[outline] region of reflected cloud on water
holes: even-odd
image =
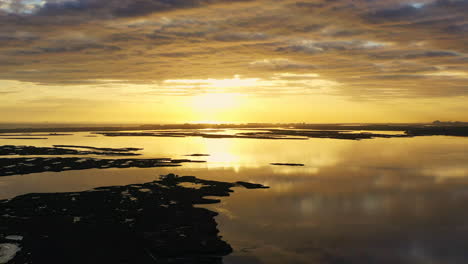
[[[154,180],[154,175],[173,173],[230,182],[239,180],[260,183],[272,188],[261,192],[236,191],[236,195],[208,207],[221,213],[216,217],[222,237],[235,249],[232,254],[224,258],[224,263],[230,264],[243,263],[332,263],[390,263],[417,264],[435,263],[468,264],[466,248],[468,237],[468,140],[464,138],[442,137],[429,137],[385,139],[376,139],[364,141],[348,141],[328,139],[315,139],[297,141],[241,139],[169,138],[111,138],[101,137],[80,139],[80,144],[101,147],[144,147],[141,158],[175,158],[192,153],[205,153],[211,156],[192,158],[208,161],[174,168],[116,169],[75,171],[57,173],[47,172],[36,174],[0,178],[1,197],[6,198],[29,192],[78,191],[100,186],[135,184]],[[302,163],[305,167],[271,166],[271,162]],[[56,136],[50,144],[66,144]]]

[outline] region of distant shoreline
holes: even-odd
[[[432,123],[395,124],[316,124],[294,123],[283,124],[261,123],[233,124],[180,124],[148,125],[109,126],[92,126],[70,127],[38,127],[6,128],[0,129],[0,136],[4,133],[26,133],[47,132],[51,133],[64,132],[87,132],[110,131],[136,131],[157,130],[180,129],[263,129],[267,128],[286,129],[299,129],[330,130],[353,131],[359,130],[368,131],[402,131],[411,136],[436,135],[461,136],[468,136],[468,122],[443,122],[437,121]]]

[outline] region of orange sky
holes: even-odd
[[[415,1],[316,0],[312,1],[252,1],[194,0],[181,1],[143,0],[68,0],[43,1],[31,0],[5,0],[0,3],[0,114],[0,122],[129,122],[133,123],[232,122],[427,122],[435,120],[466,120],[468,86],[468,2],[463,0]]]

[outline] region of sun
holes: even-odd
[[[191,113],[194,117],[192,122],[203,123],[225,123],[231,121],[231,115],[241,108],[242,100],[242,96],[238,94],[230,93],[207,93],[198,95],[192,97],[191,102]]]
[[[239,102],[239,95],[235,94],[225,93],[210,93],[204,94],[194,96],[192,100],[192,105],[194,109],[199,111],[210,110],[208,111],[217,110],[224,110],[236,107]]]

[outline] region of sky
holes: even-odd
[[[467,121],[468,103],[468,0],[313,0],[307,1],[265,0],[0,0],[0,122],[174,123],[275,122],[343,123],[350,122],[430,122],[436,120]]]

